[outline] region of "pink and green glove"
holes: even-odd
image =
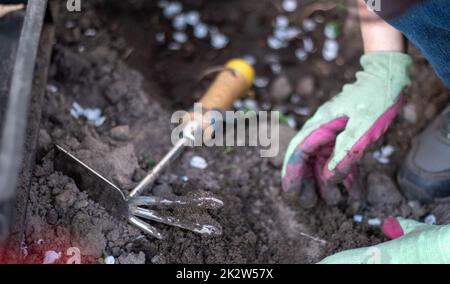
[[[396,115],[402,103],[402,90],[410,83],[408,70],[411,63],[410,57],[406,54],[398,52],[372,52],[361,56],[361,64],[364,69],[356,74],[356,82],[344,86],[342,92],[320,107],[311,119],[306,122],[301,130],[291,141],[285,156],[282,172],[282,186],[285,193],[291,193],[298,192],[302,195],[302,189],[315,181],[323,198],[328,195],[327,188],[342,181],[352,197],[358,198],[359,194],[358,190],[352,190],[352,186],[356,173],[356,163],[362,156],[366,148],[377,140],[384,134]]]
[[[377,245],[371,247],[361,248],[346,251],[335,254],[324,259],[318,264],[450,264],[450,225],[439,226],[423,224],[413,220],[389,218],[385,220],[383,227],[385,234],[393,240]]]

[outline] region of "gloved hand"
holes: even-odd
[[[355,163],[362,157],[364,150],[384,133],[393,120],[402,103],[402,89],[410,83],[408,71],[411,61],[408,55],[398,52],[371,52],[362,56],[360,60],[363,70],[356,74],[356,82],[344,86],[342,92],[320,107],[311,119],[306,122],[301,130],[291,142],[285,156],[282,172],[282,186],[285,193],[299,192],[306,186],[317,182],[321,195],[326,199],[329,187],[343,181],[346,188],[351,190],[356,171]],[[358,192],[350,191],[351,196],[358,197]]]
[[[321,264],[450,264],[450,225],[439,226],[423,224],[413,220],[389,218],[385,222],[383,228],[388,237],[394,238],[394,240],[370,247],[355,249],[346,251],[330,256],[318,263]]]

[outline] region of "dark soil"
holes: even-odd
[[[208,68],[223,64],[230,57],[254,54],[258,74],[274,81],[280,76],[286,76],[291,87],[300,98],[299,103],[288,99],[279,100],[271,95],[271,86],[256,89],[256,98],[260,104],[270,104],[270,108],[292,113],[295,107],[309,107],[311,114],[322,103],[338,92],[344,83],[352,81],[359,67],[358,59],[362,51],[357,19],[353,15],[334,9],[320,13],[324,18],[338,20],[343,30],[339,40],[341,47],[338,59],[328,63],[321,58],[323,24],[319,26],[313,36],[318,48],[305,63],[295,58],[293,50],[298,43],[276,52],[266,46],[266,37],[271,31],[271,23],[279,12],[271,1],[252,0],[242,1],[187,1],[182,1],[185,6],[200,11],[204,21],[215,24],[230,37],[230,44],[222,50],[213,49],[207,41],[192,39],[179,51],[173,51],[155,41],[156,32],[163,31],[170,35],[170,23],[163,18],[154,1],[84,1],[82,13],[69,13],[61,10],[49,81],[58,90],[49,90],[45,95],[36,169],[32,182],[26,219],[26,229],[23,246],[24,262],[42,262],[46,250],[53,250],[64,255],[58,262],[67,262],[66,250],[71,247],[79,247],[83,262],[103,262],[106,256],[114,256],[118,263],[313,263],[333,253],[346,249],[370,245],[385,241],[379,226],[368,226],[367,218],[383,218],[390,215],[409,217],[421,220],[430,212],[441,213],[447,207],[407,202],[398,192],[395,175],[413,139],[439,112],[449,100],[449,93],[443,88],[427,63],[414,48],[413,83],[407,91],[407,107],[415,109],[417,124],[401,113],[386,136],[369,151],[361,164],[363,191],[371,200],[355,204],[345,198],[336,206],[329,206],[322,202],[308,211],[284,202],[280,195],[280,159],[262,159],[255,147],[211,148],[188,149],[163,175],[149,194],[174,194],[183,195],[201,190],[212,192],[226,203],[220,210],[209,210],[206,214],[220,223],[223,229],[222,236],[213,238],[162,225],[155,224],[168,237],[163,242],[144,235],[138,230],[109,216],[103,208],[87,198],[70,178],[54,171],[52,144],[63,144],[80,158],[125,190],[129,190],[170,148],[170,114],[177,109],[190,107],[205,89],[208,80],[198,81]],[[69,115],[73,101],[85,107],[99,107],[106,117],[105,123],[98,128]],[[381,165],[372,158],[373,151],[388,143],[396,148],[389,165]],[[192,168],[188,163],[194,154],[206,158],[209,166],[204,170]],[[278,55],[283,70],[280,75],[272,74],[267,55]],[[281,136],[285,147],[294,131],[283,126]],[[364,223],[356,223],[351,219],[356,212],[365,216]],[[375,186],[390,189],[377,195],[370,191]],[[309,116],[295,115],[299,127]],[[96,29],[95,37],[85,37],[86,29]],[[293,14],[292,21],[300,15]]]

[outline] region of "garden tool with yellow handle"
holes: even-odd
[[[128,195],[102,175],[58,145],[55,146],[55,170],[60,171],[74,179],[80,189],[87,192],[90,198],[102,205],[111,215],[127,221],[149,234],[159,239],[165,238],[158,229],[148,223],[143,219],[178,227],[205,235],[220,235],[222,231],[219,225],[203,224],[196,222],[181,219],[177,217],[158,212],[158,209],[170,209],[186,207],[201,209],[216,209],[223,206],[223,201],[211,195],[206,195],[199,197],[185,197],[179,196],[172,198],[163,198],[155,196],[141,196],[144,190],[150,187],[173,160],[177,158],[186,146],[193,145],[194,139],[194,131],[205,130],[210,127],[212,122],[202,114],[198,115],[191,112],[186,118],[181,139],[172,148],[134,189]],[[254,77],[254,68],[242,59],[233,59],[228,62],[212,83],[210,87],[200,101],[203,110],[225,110],[231,107],[235,101],[247,93],[252,85]]]

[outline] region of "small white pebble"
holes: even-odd
[[[115,264],[115,258],[112,256],[108,256],[104,259],[104,263],[107,264]]]
[[[175,50],[180,50],[182,47],[180,43],[176,42],[172,42],[168,45],[168,49],[170,50],[177,51]]]
[[[294,112],[299,115],[304,116],[309,116],[311,113],[310,109],[307,107],[299,107],[295,109]]]
[[[86,48],[82,45],[78,46],[77,50],[79,53],[83,53],[84,52]]]
[[[363,215],[357,214],[356,213],[353,217],[353,221],[357,223],[361,223],[363,220]]]
[[[195,26],[199,24],[200,22],[200,13],[197,11],[190,11],[186,13],[186,23],[192,26]]]
[[[305,19],[302,24],[303,25],[303,29],[307,32],[309,32],[313,31],[316,27],[316,22],[311,19]]]
[[[287,119],[287,123],[290,128],[295,128],[297,127],[297,123],[295,119],[296,118],[290,117]]]
[[[156,41],[161,44],[163,44],[165,42],[166,38],[166,36],[164,32],[158,32],[155,36]]]
[[[292,97],[291,95],[290,101],[292,104],[296,104],[300,103],[301,99],[302,98],[298,95],[293,95]]]
[[[325,22],[325,20],[324,16],[320,15],[316,15],[314,18],[314,20],[315,22],[320,24]]]
[[[251,65],[255,65],[256,64],[256,60],[255,56],[254,56],[250,54],[247,54],[243,56],[243,58],[247,63]]]
[[[278,38],[274,36],[269,36],[267,39],[267,43],[270,48],[276,50],[280,49],[284,47],[285,47],[285,43],[281,40]]]
[[[178,2],[173,2],[171,3],[167,3],[163,8],[163,13],[166,18],[170,19],[172,18],[181,12],[183,8],[182,4]]]
[[[76,27],[76,25],[74,21],[68,21],[65,23],[65,27],[68,29],[72,29]]]
[[[164,0],[160,0],[159,2],[158,0],[158,6],[159,8],[163,8],[167,7],[168,3],[169,5],[168,1]]]
[[[94,121],[101,117],[101,110],[97,108],[96,109],[92,109],[86,108],[88,109],[85,109],[83,114],[86,118],[87,120]]]
[[[194,36],[199,39],[205,39],[208,34],[208,27],[207,25],[203,23],[200,23],[194,26]]]
[[[288,40],[291,40],[297,38],[302,32],[300,28],[298,27],[288,27],[286,30],[286,36]]]
[[[103,116],[98,118],[94,121],[93,120],[93,124],[97,127],[102,126],[106,119],[107,118]]]
[[[243,104],[242,100],[237,100],[233,103],[233,107],[238,110],[243,108]]]
[[[214,33],[212,34],[211,35],[211,45],[216,49],[221,49],[225,47],[226,47],[229,42],[229,40],[227,36],[221,33]]]
[[[102,111],[98,108],[87,108],[85,109],[78,104],[78,103],[74,102],[70,111],[71,116],[75,118],[75,119],[79,119],[81,117],[85,117],[89,123],[94,125],[98,127],[102,125],[106,119],[106,117],[102,116],[101,117]]]
[[[287,28],[289,25],[289,21],[288,17],[287,17],[283,15],[280,15],[275,18],[274,26],[277,28]]]
[[[269,79],[265,77],[263,77],[259,76],[255,78],[254,83],[255,87],[259,88],[263,88],[267,87],[269,83]]]
[[[84,35],[87,37],[95,37],[97,33],[98,32],[94,29],[90,28],[88,29],[84,32]]]
[[[296,48],[295,54],[298,59],[302,61],[304,61],[308,58],[308,54],[307,53],[304,49],[300,48],[298,48],[297,50]]]
[[[181,180],[185,182],[189,181],[189,178],[187,176],[183,176],[182,175]]]
[[[270,66],[271,69],[274,74],[280,74],[282,70],[282,65],[279,63],[272,63]]]
[[[254,111],[258,111],[258,105],[256,101],[252,99],[245,99],[243,103],[244,107],[250,110]]]
[[[298,5],[298,4],[297,0],[283,0],[282,5],[283,10],[285,10],[287,12],[293,12],[297,9]]]
[[[386,145],[386,146],[381,148],[382,155],[388,157],[390,156],[394,153],[395,149],[394,147],[390,145]]]
[[[390,164],[390,159],[385,157],[381,157],[376,160],[381,164],[385,165]]]
[[[61,259],[61,253],[57,253],[56,251],[51,250],[46,252],[44,257],[43,264],[52,264],[56,262],[60,257]]]
[[[337,58],[339,49],[339,45],[337,41],[332,39],[327,39],[326,41],[325,39],[324,46],[322,52],[322,54],[323,58],[327,61],[331,61]]]
[[[191,167],[201,169],[205,169],[209,166],[208,165],[206,161],[203,157],[197,156],[193,156],[190,162]]]
[[[179,31],[183,31],[186,29],[187,25],[187,19],[185,15],[183,14],[179,14],[173,18],[172,25],[175,30]]]
[[[186,43],[188,40],[188,35],[186,33],[182,32],[177,32],[173,33],[173,39],[177,42],[181,44]]]
[[[381,224],[381,220],[378,218],[372,218],[368,220],[368,224],[372,226],[380,226]]]
[[[58,92],[58,87],[54,85],[50,84],[48,86],[47,84],[46,90],[51,93],[54,94]]]
[[[329,23],[325,26],[324,31],[324,33],[327,38],[330,39],[336,39],[338,35],[337,32],[336,27],[336,23]]]
[[[429,215],[425,217],[424,222],[429,225],[436,225],[437,222],[436,217],[434,214],[429,214]]]
[[[306,37],[303,39],[303,43],[304,49],[307,53],[310,53],[314,51],[314,43],[312,39],[313,38],[308,37]]]

